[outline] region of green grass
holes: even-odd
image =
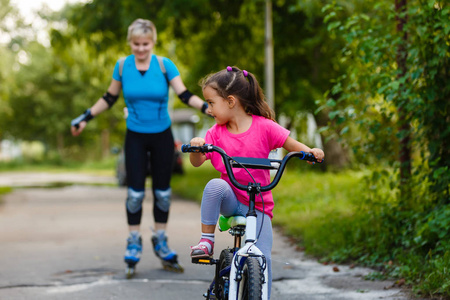
[[[187,199],[193,200],[199,203],[201,202],[204,187],[208,181],[214,178],[218,178],[219,174],[209,163],[205,163],[205,164],[198,168],[193,167],[188,161],[188,156],[184,156],[183,165],[185,171],[183,175],[175,174],[172,178],[171,186],[174,193],[183,197]]]
[[[77,172],[90,173],[107,176],[108,175],[114,176],[115,172],[116,156],[112,156],[107,159],[101,160],[92,160],[84,162],[70,161],[53,161],[33,162],[29,162],[21,160],[16,160],[8,162],[0,162],[0,172],[51,172],[55,173],[62,172]]]
[[[450,299],[450,249],[426,253],[414,246],[414,228],[407,232],[400,224],[408,224],[414,220],[404,219],[415,217],[414,212],[398,212],[392,201],[392,191],[388,186],[376,185],[377,196],[371,199],[362,179],[364,172],[349,171],[337,173],[324,173],[313,171],[311,167],[301,163],[300,167],[290,166],[285,172],[280,182],[273,191],[275,204],[273,223],[307,252],[321,260],[345,263],[352,262],[378,268],[366,279],[373,280],[392,278],[404,278],[414,291],[422,295],[438,297],[438,299]],[[200,203],[204,187],[210,179],[220,177],[209,163],[197,168],[192,167],[188,161],[188,157],[184,156],[184,174],[172,176],[172,189],[175,194]],[[0,163],[0,172],[7,171],[89,172],[97,174],[113,175],[115,168],[115,157],[105,161],[93,161],[81,164],[67,162],[60,165],[49,164],[23,165],[19,164],[6,166]],[[443,220],[430,227],[424,227],[430,235],[442,228]],[[446,220],[447,211],[439,211],[434,218]],[[8,193],[9,189],[0,189],[0,194]],[[444,239],[441,245],[448,246]],[[422,238],[428,237],[422,233]]]
[[[0,187],[0,204],[3,203],[3,196],[6,194],[10,193],[12,190],[12,188],[8,187]]]
[[[351,228],[350,222],[355,210],[355,202],[360,198],[361,188],[359,182],[362,174],[357,172],[347,172],[338,174],[330,173],[320,173],[308,171],[301,173],[295,171],[286,173],[273,193],[275,204],[273,221],[274,225],[280,226],[286,234],[301,242],[308,253],[321,256],[328,254],[330,248],[334,249],[347,242],[348,232]]]

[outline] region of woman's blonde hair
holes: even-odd
[[[128,28],[127,41],[130,42],[132,38],[142,36],[148,36],[152,39],[154,44],[156,44],[157,37],[157,33],[155,25],[149,20],[147,20],[139,18],[134,21]]]

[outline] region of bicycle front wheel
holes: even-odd
[[[238,296],[238,300],[260,300],[262,297],[262,290],[263,274],[262,269],[257,258],[250,257],[246,259],[243,270],[242,279],[239,285]]]

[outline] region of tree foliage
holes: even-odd
[[[360,211],[364,216],[365,227],[354,231],[352,237],[357,250],[347,252],[354,256],[396,259],[405,251],[428,257],[448,257],[449,212],[450,152],[450,88],[449,81],[450,37],[449,5],[445,1],[427,0],[409,0],[404,13],[395,9],[396,0],[333,0],[317,1],[273,0],[273,22],[275,62],[275,111],[288,118],[288,128],[301,132],[305,123],[305,115],[313,113],[321,133],[329,165],[367,168],[371,170]],[[126,38],[128,25],[137,18],[152,19],[158,30],[158,40],[154,53],[170,57],[180,69],[184,81],[191,91],[200,96],[199,78],[233,64],[254,73],[264,88],[264,32],[265,2],[261,0],[174,0],[170,1],[158,0],[98,0],[67,6],[58,13],[41,12],[41,17],[47,20],[51,43],[50,47],[39,42],[29,24],[25,24],[9,0],[0,0],[0,28],[2,36],[9,37],[0,49],[0,137],[9,136],[43,141],[49,150],[57,150],[62,157],[77,157],[84,159],[94,149],[107,149],[110,145],[122,143],[125,126],[122,114],[123,101],[119,101],[111,110],[95,118],[80,137],[74,138],[69,133],[70,120],[80,114],[104,93],[110,81],[114,65],[119,57],[129,54]],[[412,173],[406,182],[401,180],[399,155],[405,145],[411,150]],[[403,27],[397,28],[400,19],[406,20]],[[379,240],[383,240],[384,250],[379,247]],[[103,154],[96,150],[95,157]]]
[[[341,52],[340,60],[352,66],[338,79],[319,109],[327,111],[332,121],[329,125],[329,130],[338,124],[343,127],[339,137],[353,147],[356,159],[379,168],[366,179],[368,188],[361,211],[372,217],[367,227],[373,239],[362,236],[365,247],[359,255],[385,255],[389,258],[401,260],[405,253],[427,258],[427,263],[433,264],[448,258],[450,246],[446,237],[450,232],[450,225],[447,221],[450,205],[450,160],[449,156],[450,126],[450,89],[449,83],[450,57],[450,32],[449,5],[443,1],[408,1],[407,10],[399,15],[391,1],[375,1],[371,10],[358,12],[346,19],[340,18],[345,8],[334,4],[326,6],[328,28],[333,34],[344,38],[346,43]],[[400,142],[407,136],[411,137],[408,145],[414,154],[408,163],[412,165],[412,173],[406,182],[401,175]],[[406,69],[402,70],[398,63],[398,48],[406,53]],[[396,30],[397,19],[407,16],[407,21],[401,31]],[[434,292],[448,292],[443,281]],[[382,236],[384,248],[396,250],[381,251],[377,247]],[[403,127],[400,123],[401,113],[409,126]],[[427,282],[421,279],[422,286]]]

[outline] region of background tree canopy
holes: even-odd
[[[449,187],[450,183],[450,88],[449,81],[450,59],[450,7],[447,1],[425,0],[352,0],[348,1],[278,0],[272,2],[275,63],[275,111],[284,124],[308,144],[305,127],[307,116],[313,116],[318,126],[325,152],[328,171],[336,171],[348,168],[367,170],[367,188],[361,198],[365,205],[361,210],[374,218],[369,220],[388,231],[403,233],[389,235],[384,242],[386,251],[378,249],[377,241],[360,235],[354,237],[354,241],[360,239],[364,247],[347,254],[347,258],[364,256],[367,252],[391,258],[406,250],[429,259],[449,255],[450,215]],[[60,12],[42,12],[41,16],[49,23],[50,47],[39,42],[8,0],[0,0],[0,30],[3,37],[0,53],[0,138],[43,141],[48,153],[66,159],[82,159],[102,156],[111,145],[122,143],[125,126],[122,114],[123,101],[91,122],[83,135],[75,139],[69,133],[70,120],[82,112],[102,95],[110,82],[113,68],[118,58],[130,54],[126,40],[127,26],[137,18],[147,18],[154,22],[159,32],[155,53],[169,57],[176,63],[186,84],[192,92],[201,95],[199,80],[209,73],[234,65],[253,72],[264,87],[264,34],[265,2],[261,0],[171,0],[94,0],[88,3],[67,6]],[[373,225],[367,236],[377,236]],[[184,106],[176,99],[175,106]]]

